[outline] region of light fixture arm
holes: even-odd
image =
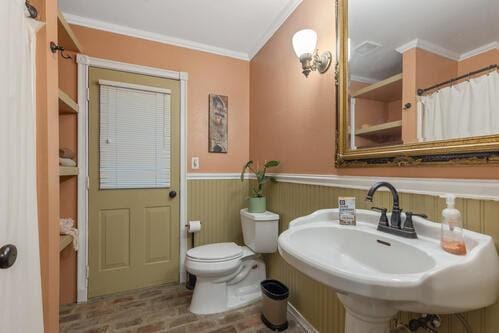
[[[329,68],[332,62],[332,53],[329,51],[324,51],[320,56],[318,50],[315,50],[314,54],[307,53],[300,55],[300,61],[302,65],[302,72],[307,78],[311,71],[317,71],[322,74],[326,72]]]

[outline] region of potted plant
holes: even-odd
[[[249,200],[248,212],[255,213],[262,213],[266,211],[266,199],[264,195],[264,185],[272,178],[266,175],[267,168],[279,167],[280,161],[274,160],[269,161],[264,164],[263,170],[259,169],[259,167],[254,168],[254,164],[252,159],[245,164],[241,173],[241,181],[244,181],[244,174],[248,169],[256,175],[257,186],[253,188],[250,195]]]

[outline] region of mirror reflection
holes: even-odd
[[[499,52],[499,0],[421,0],[417,1],[403,0],[348,0],[349,71],[348,140],[350,149],[368,148],[499,134],[499,75],[498,71]]]

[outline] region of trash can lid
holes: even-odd
[[[275,280],[265,280],[261,282],[261,288],[263,293],[268,297],[274,300],[282,300],[287,299],[289,295],[289,288],[279,281]]]

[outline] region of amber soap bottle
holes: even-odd
[[[456,255],[466,255],[467,251],[464,239],[464,232],[461,214],[455,207],[455,196],[452,194],[445,195],[447,207],[442,212],[443,219],[441,225],[441,246],[443,250]]]

